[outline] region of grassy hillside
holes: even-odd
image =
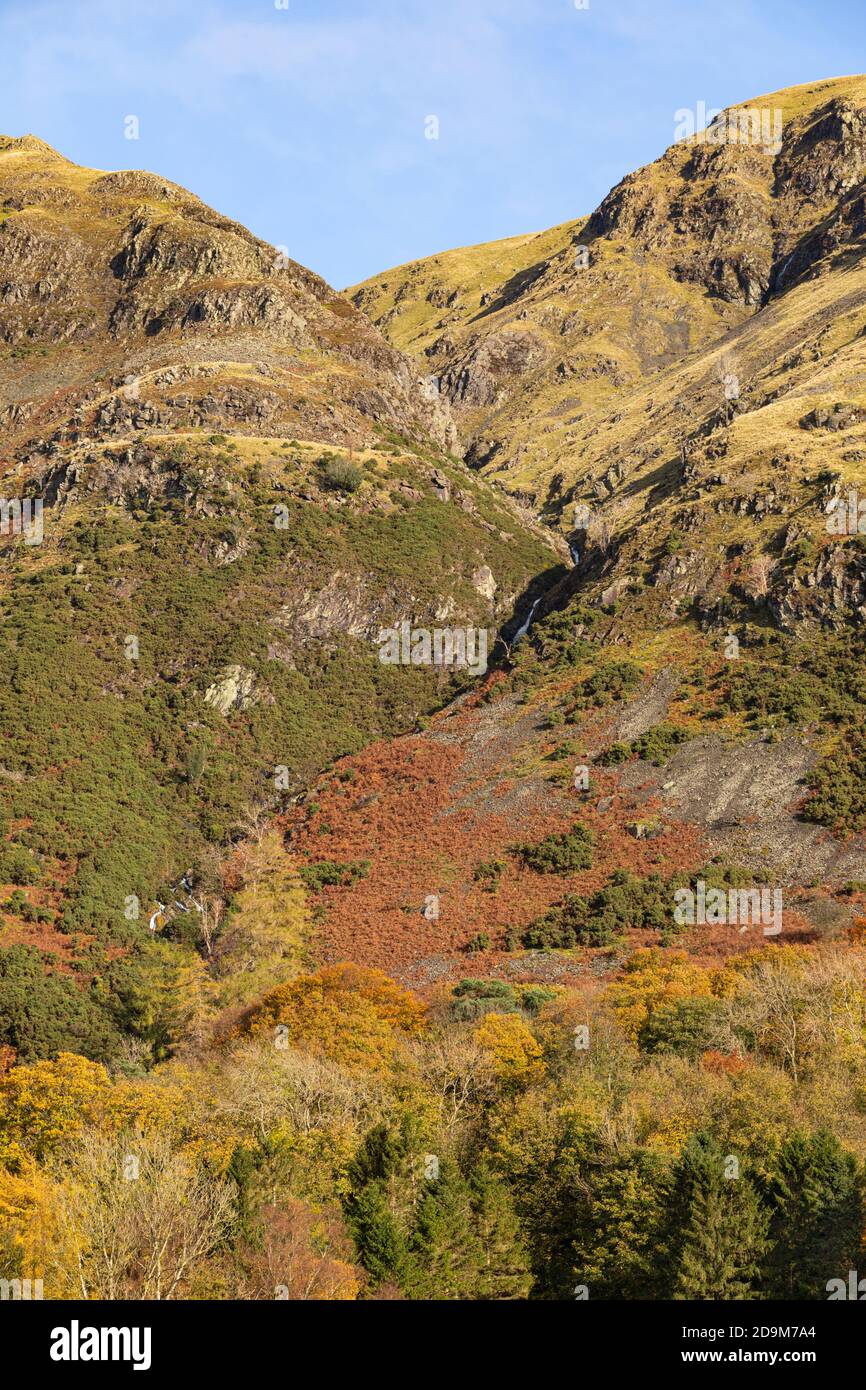
[[[409,727],[468,678],[457,670],[382,665],[376,639],[383,626],[474,625],[496,633],[535,576],[558,561],[542,530],[447,454],[448,412],[428,405],[407,362],[322,282],[173,186],[145,173],[106,175],[78,168],[30,137],[0,145],[0,182],[4,195],[0,265],[16,286],[0,332],[0,417],[4,422],[3,496],[44,500],[38,544],[8,527],[0,539],[0,775],[4,792],[0,870],[0,950],[16,969],[33,956],[5,955],[16,947],[40,953],[64,999],[37,1004],[38,1024],[21,1014],[22,994],[7,1004],[4,1039],[26,1056],[52,1050],[56,1030],[48,1016],[87,1010],[75,1034],[87,1055],[113,1055],[126,1032],[160,1052],[172,1043],[171,994],[186,971],[202,964],[201,915],[172,908],[181,876],[188,873],[195,892],[225,895],[223,861],[253,815],[275,810],[334,758]],[[159,902],[170,909],[152,933],[148,926]]]
[[[217,1299],[821,1299],[863,1261],[866,855],[866,746],[862,730],[866,554],[856,508],[866,465],[865,77],[807,85],[746,104],[783,111],[782,148],[690,140],[621,182],[591,216],[544,233],[441,254],[386,273],[343,297],[171,185],[148,175],[82,171],[33,139],[0,142],[0,272],[15,289],[0,315],[0,401],[6,494],[45,499],[43,540],[0,536],[0,1275],[44,1279],[46,1296]],[[376,634],[399,623],[484,626],[501,637],[484,675],[378,662]]]
[[[859,369],[861,204],[866,152],[863,79],[853,77],[770,94],[724,114],[729,124],[744,107],[782,114],[781,145],[692,137],[672,145],[662,158],[625,178],[590,217],[538,235],[447,254],[390,271],[348,293],[432,377],[455,409],[467,458],[505,488],[529,497],[555,515],[587,488],[600,487],[609,468],[627,521],[646,496],[640,473],[662,480],[692,436],[706,431],[726,405],[725,377],[734,377],[750,412],[793,392],[808,379],[810,391],[838,392]],[[812,380],[811,363],[830,360],[847,342],[852,346],[820,384]]]

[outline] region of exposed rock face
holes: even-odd
[[[748,307],[759,307],[772,287],[777,291],[793,282],[842,243],[862,235],[862,192],[852,197],[866,173],[866,111],[852,106],[845,97],[832,97],[815,109],[782,125],[780,151],[761,140],[691,145],[684,161],[684,146],[675,144],[659,162],[625,178],[605,199],[589,220],[585,236],[623,238],[670,263],[676,279],[700,281],[713,294]],[[773,108],[773,97],[762,99],[762,107]],[[828,200],[837,204],[826,217]]]
[[[660,159],[620,180],[589,218],[528,237],[436,256],[389,272],[354,289],[352,299],[434,375],[454,409],[467,461],[552,513],[570,500],[569,487],[591,474],[596,498],[603,498],[613,458],[599,459],[600,447],[619,422],[645,412],[644,426],[656,426],[658,403],[635,398],[657,379],[661,401],[674,386],[663,375],[698,347],[709,355],[713,343],[776,307],[794,289],[860,262],[866,238],[866,92],[860,79],[840,79],[769,95],[725,113],[709,131],[674,143]],[[662,444],[656,428],[644,428],[641,448],[679,449],[689,416],[707,418],[710,398],[732,418],[747,408],[746,392],[761,356],[724,373],[713,364],[698,402],[677,388],[680,415]],[[815,350],[810,338],[785,350],[810,356]],[[779,351],[776,343],[763,349],[763,367]]]
[[[204,700],[221,714],[227,716],[233,712],[244,712],[260,701],[272,702],[273,698],[258,682],[255,673],[237,664],[226,668],[216,682],[206,689]]]
[[[477,342],[465,357],[446,369],[441,378],[442,389],[451,401],[470,406],[489,405],[496,402],[501,384],[513,377],[522,375],[545,359],[545,346],[535,335],[526,331],[511,331],[497,334]]]
[[[456,441],[447,398],[421,391],[417,372],[348,301],[338,296],[323,280],[180,188],[154,175],[132,171],[105,175],[77,167],[37,140],[1,138],[0,149],[0,339],[17,350],[0,368],[0,415],[14,447],[27,449],[38,436],[27,428],[32,420],[41,437],[76,427],[94,438],[137,430],[243,426],[256,431],[365,443],[379,422],[413,439],[432,437],[448,449]],[[178,395],[170,391],[169,373],[194,388]],[[200,389],[207,370],[214,378],[210,391]],[[62,359],[53,351],[61,342],[68,346]],[[99,376],[101,392],[86,384]]]
[[[849,545],[829,545],[812,568],[792,583],[781,583],[770,591],[769,606],[779,626],[793,632],[807,620],[840,629],[854,620],[860,627],[866,619],[866,552],[853,550]]]
[[[411,604],[406,593],[383,592],[373,575],[351,574],[337,571],[320,590],[305,589],[273,617],[273,625],[285,634],[274,649],[280,660],[285,658],[285,652],[299,649],[309,642],[328,643],[335,635],[346,634],[364,640],[372,641],[385,621],[390,620],[396,609],[400,619],[412,617]]]
[[[473,585],[480,594],[492,603],[496,595],[497,585],[492,570],[487,566],[482,566],[474,572],[472,577]]]

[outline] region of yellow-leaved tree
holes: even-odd
[[[541,1046],[520,1016],[512,1013],[506,1014],[492,1012],[487,1014],[474,1030],[475,1041],[490,1058],[496,1072],[501,1080],[521,1085],[528,1085],[543,1078],[546,1070]]]
[[[220,1002],[225,1006],[247,1004],[278,983],[298,973],[306,964],[309,918],[304,885],[276,830],[264,834],[259,842],[249,842],[244,845],[240,870],[244,884],[234,896],[231,915],[227,918],[215,949],[215,965],[218,977]]]
[[[607,990],[606,999],[620,1025],[632,1041],[636,1041],[647,1020],[658,1010],[688,998],[705,998],[711,994],[710,977],[707,971],[690,961],[685,953],[655,948],[636,950],[623,967],[623,976]]]
[[[111,1089],[111,1084],[105,1067],[73,1053],[60,1053],[56,1060],[45,1060],[13,1068],[0,1082],[0,1163],[16,1172],[30,1160],[41,1163],[65,1142],[101,1120]]]

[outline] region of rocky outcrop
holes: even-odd
[[[0,146],[0,338],[18,351],[0,365],[0,412],[15,403],[16,450],[32,450],[34,436],[26,429],[28,401],[42,397],[40,435],[88,426],[95,437],[177,428],[237,429],[361,443],[374,440],[376,427],[385,425],[407,438],[433,440],[446,450],[455,447],[456,435],[447,397],[421,388],[415,367],[393,348],[357,309],[313,273],[172,183],[139,170],[105,174],[78,168],[37,141],[4,141]],[[175,400],[160,399],[160,369],[177,368],[185,377],[202,359],[265,371],[279,377],[279,394],[237,382]],[[70,423],[98,378],[116,380],[118,394],[100,402],[94,419]],[[73,349],[62,361],[38,370],[48,347],[63,342]],[[38,369],[24,374],[24,361]],[[57,390],[67,378],[69,391]]]
[[[545,360],[546,350],[542,341],[529,330],[511,330],[496,334],[476,342],[466,354],[443,372],[440,379],[440,388],[452,402],[465,406],[481,406],[493,404],[510,378],[522,376]]]
[[[261,701],[272,703],[274,697],[259,683],[255,673],[239,665],[233,665],[226,668],[215,682],[206,689],[203,700],[224,717],[236,712],[244,712]]]

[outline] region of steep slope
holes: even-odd
[[[3,311],[0,338],[11,349],[2,364],[3,424],[16,448],[65,424],[71,432],[93,422],[107,435],[142,428],[225,427],[240,418],[247,433],[289,433],[346,444],[368,437],[372,420],[427,438],[432,431],[448,442],[448,420],[425,401],[406,361],[318,277],[167,181],[139,170],[105,174],[74,165],[30,135],[18,139],[0,138],[3,191],[0,251]]]
[[[195,894],[223,892],[216,864],[252,805],[258,817],[303,787],[331,758],[413,724],[468,679],[460,664],[395,666],[380,662],[379,629],[401,625],[484,628],[490,642],[536,576],[560,562],[540,528],[442,449],[452,434],[447,410],[426,400],[409,362],[324,282],[174,186],[143,172],[104,174],[73,165],[35,139],[0,141],[0,402],[3,512],[0,539],[0,774],[4,812],[0,858],[0,947],[35,945],[83,980],[86,1018],[65,1022],[84,1050],[103,1055],[118,1028],[131,1028],[156,1048],[166,1044],[163,1004],[204,949],[197,915],[172,907],[181,875],[190,870]]]
[[[725,406],[724,377],[734,374],[732,365],[711,353],[694,372],[702,391],[684,393],[680,365],[717,342],[739,350],[739,328],[803,282],[855,264],[863,235],[863,175],[866,168],[866,80],[852,77],[763,96],[723,113],[709,131],[675,143],[660,160],[624,178],[589,218],[542,234],[438,257],[389,272],[349,292],[394,341],[413,353],[455,409],[468,459],[505,486],[557,511],[581,477],[596,482],[612,466],[629,475],[634,461],[674,454],[693,421]],[[815,323],[806,322],[813,300],[803,297],[795,305],[805,343],[859,292],[857,282],[835,281],[846,304],[825,304]],[[738,366],[741,391],[749,385],[755,367],[751,361]],[[664,417],[675,407],[681,416],[673,425]]]
[[[685,141],[616,187],[588,221],[403,267],[359,288],[353,297],[430,371],[453,404],[470,460],[501,487],[519,493],[569,536],[575,566],[541,598],[532,628],[478,699],[438,715],[430,731],[363,756],[364,772],[383,782],[373,829],[324,792],[316,797],[332,853],[373,857],[365,883],[331,890],[322,934],[336,955],[390,950],[414,985],[466,970],[464,952],[476,953],[471,972],[552,979],[615,968],[625,945],[677,942],[712,958],[756,944],[753,934],[722,926],[682,932],[673,920],[673,893],[682,875],[784,891],[784,940],[811,941],[849,928],[866,883],[866,785],[862,728],[866,575],[861,498],[866,490],[866,291],[864,175],[866,171],[866,78],[820,83],[762,97],[719,118],[728,138]],[[560,871],[538,872],[524,847],[567,832],[577,818],[593,840],[587,863],[550,844],[540,859],[563,860]],[[782,112],[779,145],[730,138],[744,110]],[[413,778],[432,784],[422,826],[407,788]],[[429,892],[441,896],[440,917],[431,925],[416,907]],[[313,816],[291,830],[302,850],[318,832]],[[411,896],[397,867],[403,844],[413,869]],[[575,244],[589,249],[588,266],[574,265]]]

